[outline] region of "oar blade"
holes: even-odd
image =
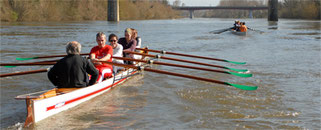
[[[232,75],[238,76],[241,77],[252,77],[254,75],[252,74],[241,73],[227,72],[228,73]]]
[[[9,68],[13,68],[18,66],[4,66],[2,67]]]
[[[233,68],[225,67],[227,69],[239,72],[247,72],[249,70],[245,69],[237,69]]]
[[[37,59],[37,57],[32,57],[30,58],[16,58],[16,60],[24,61],[25,60]]]
[[[226,84],[240,89],[245,90],[252,91],[253,90],[257,90],[258,86],[249,86],[236,84],[228,83],[226,81]]]
[[[246,62],[239,62],[233,61],[225,60],[226,62],[236,64],[246,64]]]

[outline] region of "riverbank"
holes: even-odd
[[[44,0],[29,0],[25,1],[19,0],[1,0],[0,5],[1,11],[0,20],[6,22],[36,21],[70,21],[103,20],[107,20],[107,9],[108,1],[106,0],[92,1],[94,0],[83,0],[79,1],[75,0],[56,0],[52,1]],[[161,1],[141,1],[121,0],[119,4],[120,4],[120,20],[132,20],[155,19],[168,19],[179,18],[179,12],[174,10],[170,6],[167,1],[159,2]]]

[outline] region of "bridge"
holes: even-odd
[[[180,10],[188,10],[190,13],[190,17],[191,19],[194,18],[194,11],[197,10],[215,10],[219,9],[234,10],[249,10],[249,18],[253,18],[252,11],[255,10],[267,10],[270,8],[267,6],[232,6],[234,7],[230,6],[182,6],[180,7],[172,7],[173,9]]]
[[[189,10],[190,12],[190,18],[193,18],[194,16],[194,10],[204,10],[223,9],[231,9],[244,10],[248,10],[250,11],[249,16],[252,17],[252,11],[255,10],[268,10],[268,21],[278,21],[278,14],[277,10],[278,4],[278,0],[268,0],[268,6],[252,6],[254,7],[246,6],[233,7],[225,6],[208,6],[210,7],[202,6],[195,7],[191,6],[177,7],[172,7],[173,9],[182,10]],[[119,21],[119,0],[108,0],[108,9],[107,13],[108,17],[108,21]]]

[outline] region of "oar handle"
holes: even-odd
[[[17,76],[20,75],[30,74],[37,73],[46,72],[49,70],[47,69],[41,69],[39,70],[26,71],[13,73],[1,74],[0,77]]]

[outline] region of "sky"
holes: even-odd
[[[183,2],[185,5],[186,6],[217,6],[219,4],[220,0],[180,0],[182,5]],[[171,5],[172,5],[175,0],[168,0]]]

